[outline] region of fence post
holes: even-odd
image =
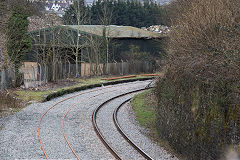
[[[1,91],[5,89],[6,87],[6,76],[5,69],[3,69],[1,73]]]
[[[62,79],[64,79],[63,75],[64,77],[63,72],[63,65],[61,60],[60,62],[61,72],[60,70],[61,74],[60,72],[61,78]]]
[[[42,83],[46,84],[48,80],[48,69],[46,64],[44,63],[43,65],[44,69],[43,74],[44,72],[43,76],[43,80],[44,82]]]
[[[84,66],[84,78],[86,76],[87,72],[87,70],[86,65],[87,65],[85,61]]]
[[[46,67],[46,82],[44,83],[48,83],[49,77],[49,68],[47,64]]]
[[[124,73],[123,69],[124,70],[123,62],[122,58],[121,60],[122,72],[122,76]]]
[[[71,72],[70,68],[70,64],[71,64],[69,60],[68,61],[69,66],[68,71],[68,78],[70,78],[70,70]]]
[[[39,85],[42,85],[42,68],[40,64],[38,63],[37,63],[39,67],[40,71],[39,69]]]
[[[65,69],[64,78],[67,78],[67,63],[65,58],[65,68],[64,66]]]
[[[35,87],[36,83],[36,78],[35,76],[36,72],[35,74],[35,69],[33,65],[31,65],[32,69],[32,87]]]

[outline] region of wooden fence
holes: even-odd
[[[153,73],[156,69],[157,68],[153,65],[155,64],[151,62],[133,61],[135,62],[129,62],[111,63],[105,64],[106,69],[106,73],[104,73],[104,66],[103,64],[99,64],[97,67],[96,64],[84,63],[81,64],[81,76],[83,77],[87,77],[97,75],[127,75],[131,74],[148,73]]]
[[[100,64],[97,65],[93,63],[92,64],[88,63],[81,63],[78,67],[78,71],[76,71],[76,64],[64,63],[58,63],[51,65],[45,65],[39,64],[35,62],[25,62],[23,66],[22,66],[20,70],[23,74],[23,81],[25,88],[36,87],[40,85],[46,84],[48,81],[52,81],[53,79],[58,80],[70,78],[81,77],[86,77],[104,75],[127,75],[132,74],[149,73],[153,73],[156,69],[156,63],[151,62],[137,61],[129,62],[109,63],[104,65]],[[1,73],[1,83],[0,85],[1,89],[11,86],[10,82],[14,79],[14,71],[5,71]]]

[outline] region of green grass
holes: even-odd
[[[53,89],[52,89],[45,91],[41,91],[23,90],[13,92],[16,93],[17,97],[18,98],[28,103],[29,102],[42,102],[46,96],[52,93],[57,92],[63,90],[70,89],[83,86],[89,85],[96,84],[104,82],[108,82],[100,79],[102,79],[102,77],[95,77],[97,78],[80,79],[74,79],[78,82],[79,82],[78,84],[68,87]],[[129,78],[128,79],[144,78],[144,76],[135,76],[137,77]],[[116,80],[111,80],[114,81],[118,81]],[[117,79],[120,80],[122,79]]]
[[[134,96],[134,97],[131,101],[131,105],[135,113],[136,119],[140,125],[148,129],[149,133],[148,131],[147,136],[155,142],[157,142],[158,145],[162,147],[169,152],[178,157],[180,158],[178,159],[186,159],[183,157],[174,150],[168,143],[168,142],[160,138],[157,131],[156,120],[157,122],[156,112],[156,108],[157,104],[155,99],[153,96],[152,89],[150,89]]]
[[[131,104],[136,115],[137,120],[141,126],[143,126],[147,128],[151,128],[154,129],[156,125],[155,126],[156,122],[155,107],[153,104],[152,105],[148,98],[150,98],[152,90],[148,90],[136,95],[135,95],[132,101],[131,100]]]
[[[18,98],[24,100],[26,102],[34,101],[35,102],[42,102],[47,95],[58,91],[69,89],[82,86],[93,84],[99,83],[101,82],[101,78],[89,78],[91,79],[82,80],[84,79],[80,79],[76,80],[79,81],[79,84],[78,84],[68,87],[61,88],[48,90],[46,91],[37,91],[27,90],[15,91],[16,95],[17,93]]]
[[[44,96],[49,94],[53,92],[54,92],[54,90],[46,91],[33,91],[27,90],[23,90],[21,91],[15,91],[15,94],[16,92],[18,98],[25,101],[26,102],[34,101],[37,102],[41,102],[44,98]]]

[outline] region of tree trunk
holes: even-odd
[[[19,75],[20,77],[19,72],[19,67],[16,63],[14,66],[15,70],[14,68],[14,82],[13,86],[16,87],[18,87],[19,83],[19,77],[20,79]]]
[[[76,76],[77,78],[79,73],[78,70],[78,48],[77,48],[75,57],[76,65]]]
[[[48,68],[46,63],[44,63],[44,73],[45,71],[44,76],[44,82],[45,84],[48,83]]]

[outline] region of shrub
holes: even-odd
[[[239,91],[236,93],[237,86],[230,84],[220,82],[210,83],[204,83],[187,75],[173,82],[168,76],[158,81],[156,91],[158,99],[158,116],[157,125],[160,137],[168,141],[169,143],[175,150],[191,159],[215,159],[221,156],[223,149],[229,145],[237,145],[240,141],[239,137],[240,133],[240,106]]]
[[[14,96],[9,93],[5,91],[4,92],[0,92],[0,114],[1,112],[6,110],[6,112],[9,108],[13,109],[17,109],[22,107],[22,102],[14,97]]]
[[[179,71],[183,71],[196,77],[200,78],[204,81],[234,80],[239,79],[240,73],[239,65],[240,57],[240,44],[239,46],[240,38],[240,0],[234,0],[180,0],[179,6],[180,14],[178,13],[173,30],[170,35],[170,40],[168,48],[169,50],[169,62],[171,66],[171,71],[175,76]]]
[[[168,49],[169,55],[166,74],[164,78],[159,80],[155,91],[157,96],[159,105],[158,110],[158,120],[157,124],[159,133],[162,138],[168,141],[172,147],[189,159],[216,159],[220,157],[224,148],[230,145],[238,145],[240,141],[240,132],[239,127],[240,123],[240,86],[239,82],[240,78],[240,17],[240,0],[179,0],[174,3],[177,14],[173,20],[173,29],[170,35]]]

